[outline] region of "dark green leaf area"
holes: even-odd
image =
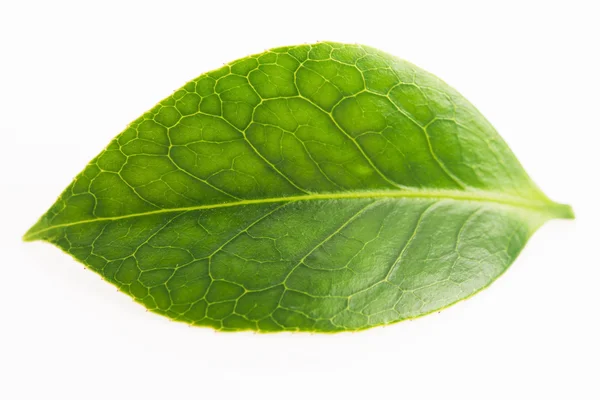
[[[533,229],[508,208],[500,210],[476,203],[461,203],[453,200],[411,199],[362,199],[305,201],[155,214],[150,217],[97,222],[63,228],[47,238],[86,264],[150,309],[182,321],[222,329],[337,331],[359,329],[414,317],[450,304],[475,292],[502,273],[516,256]]]

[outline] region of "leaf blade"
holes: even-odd
[[[24,236],[24,240],[46,240],[67,251],[150,309],[178,320],[223,329],[338,331],[360,329],[422,315],[461,300],[484,288],[509,266],[534,231],[549,218],[573,218],[571,207],[551,202],[529,178],[509,149],[482,115],[451,87],[411,64],[364,46],[324,43],[273,50],[243,59],[193,80],[129,126],[71,183],[57,202]],[[479,270],[462,258],[458,243],[463,236],[474,242],[463,250],[480,259]],[[458,285],[450,277],[453,267],[471,274]],[[445,210],[441,215],[427,213],[428,208]],[[375,232],[388,234],[383,242]],[[440,227],[430,228],[432,218]],[[501,243],[506,247],[489,253]]]

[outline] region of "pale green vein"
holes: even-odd
[[[113,217],[103,217],[53,225],[37,231],[28,231],[23,238],[25,241],[36,240],[38,235],[49,230],[94,222],[111,221],[157,214],[223,208],[230,207],[276,203],[282,202],[287,203],[306,201],[356,199],[367,199],[371,198],[386,199],[434,199],[479,202],[514,207],[557,217],[571,217],[573,213],[570,206],[556,203],[529,200],[490,192],[476,191],[465,192],[446,190],[424,190],[396,191],[391,190],[387,191],[373,191],[326,193],[316,193],[304,195],[242,200],[241,201],[207,204],[189,207],[169,208]]]

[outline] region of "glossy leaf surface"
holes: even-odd
[[[569,207],[551,202],[534,184],[487,120],[463,97],[439,79],[409,63],[365,46],[322,43],[274,49],[230,64],[191,81],[133,123],[86,167],[44,216],[26,233],[25,240],[44,240],[59,246],[149,309],[180,321],[227,330],[295,330],[324,332],[361,329],[415,317],[443,308],[484,288],[508,268],[533,232],[548,219],[573,217]]]

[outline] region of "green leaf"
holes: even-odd
[[[361,329],[421,316],[468,297],[490,284],[507,269],[535,230],[548,219],[574,217],[570,207],[552,202],[538,189],[491,125],[468,101],[441,80],[407,62],[366,46],[321,43],[280,48],[239,60],[194,79],[130,125],[82,171],[51,208],[25,235],[24,240],[44,240],[55,244],[151,310],[177,320],[221,330],[293,330],[326,332]]]

